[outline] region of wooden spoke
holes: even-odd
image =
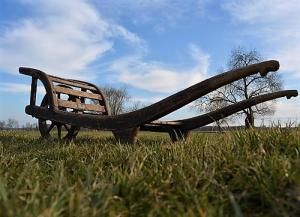
[[[75,139],[80,129],[80,127],[71,126],[70,130],[68,131],[67,135],[65,135],[64,139],[68,140],[72,140]]]
[[[58,138],[61,139],[62,125],[60,124],[58,124],[56,125],[58,133]]]
[[[80,129],[80,127],[78,127],[61,123],[55,121],[42,119],[39,119],[38,124],[40,133],[41,133],[42,138],[44,138],[48,139],[48,138],[56,136],[58,139],[69,140],[74,140],[77,135]],[[48,101],[48,97],[46,94],[42,100],[41,107],[47,107],[49,106]],[[57,135],[54,130],[53,132],[54,127],[56,127],[57,131]],[[52,122],[50,124],[48,123],[47,125],[47,121],[50,122],[48,121]],[[60,94],[58,94],[57,97],[60,98]]]
[[[70,127],[66,124],[63,124],[64,128],[69,132],[70,131]]]
[[[49,134],[51,130],[52,130],[55,125],[53,122],[52,122],[50,126],[47,130],[46,133]]]

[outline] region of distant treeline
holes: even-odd
[[[222,127],[216,126],[205,126],[196,129],[193,131],[206,132],[223,132],[230,131],[239,130],[248,129],[244,126],[220,126]],[[299,128],[300,126],[299,124],[298,127],[294,125],[294,127],[291,123],[291,125],[281,126],[266,126],[254,127],[255,129],[259,129],[261,130],[266,129],[277,128],[284,129],[288,129]]]
[[[10,118],[5,121],[0,121],[0,130],[20,130],[29,129],[27,130],[37,129],[37,124],[35,123],[26,122],[25,124],[19,124],[18,120],[11,118]]]

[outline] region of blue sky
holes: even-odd
[[[300,53],[300,0],[250,0],[246,1],[232,0],[223,1],[215,0],[115,0],[96,0],[0,0],[0,120],[11,118],[19,119],[21,123],[35,121],[24,113],[24,108],[29,102],[30,78],[18,74],[18,66],[35,67],[48,73],[64,77],[82,79],[100,85],[110,85],[116,87],[126,87],[133,98],[147,104],[154,102],[217,73],[221,67],[225,67],[232,47],[242,46],[248,49],[257,49],[265,59],[278,59],[281,64],[280,72],[284,81],[284,89],[299,89],[300,75],[299,57]],[[273,120],[297,120],[300,114],[300,101],[296,98],[289,100],[279,100]],[[171,119],[187,117],[196,114],[187,107],[166,117]],[[43,95],[43,91],[39,90],[39,98]]]

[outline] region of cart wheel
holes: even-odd
[[[75,139],[80,129],[80,127],[70,125],[50,120],[40,119],[38,119],[38,125],[42,138],[48,138],[57,136],[59,140],[60,139],[67,140],[71,141],[71,140]],[[41,103],[41,107],[49,107],[48,95],[45,95]],[[55,133],[55,128],[57,132],[57,134],[55,134]]]

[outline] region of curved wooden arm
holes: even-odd
[[[149,106],[133,112],[114,116],[97,116],[86,114],[79,115],[71,113],[56,110],[45,115],[45,112],[42,108],[29,106],[26,107],[26,113],[37,116],[39,115],[40,118],[44,117],[53,120],[64,123],[71,123],[72,125],[104,130],[122,130],[130,128],[138,127],[143,124],[150,122],[178,109],[183,106],[208,93],[222,86],[247,76],[255,74],[259,72],[263,77],[270,71],[277,71],[279,68],[279,61],[272,60],[250,65],[240,69],[234,70],[217,75],[192,86]]]
[[[297,90],[283,90],[285,91],[280,91],[272,93],[262,95],[233,104],[217,110],[202,115],[187,119],[171,121],[154,121],[148,124],[141,126],[140,129],[146,131],[165,132],[169,132],[174,129],[179,129],[183,131],[187,131],[207,125],[221,119],[229,116],[233,114],[249,107],[271,100],[283,97],[289,98],[298,96]]]
[[[55,95],[53,94],[53,90],[52,83],[51,83],[47,74],[39,70],[30,68],[20,67],[19,70],[20,73],[26,75],[30,76],[35,79],[39,79],[43,84],[45,88],[47,95],[48,93],[48,98],[50,106],[50,107],[54,108],[55,105],[57,100]]]

